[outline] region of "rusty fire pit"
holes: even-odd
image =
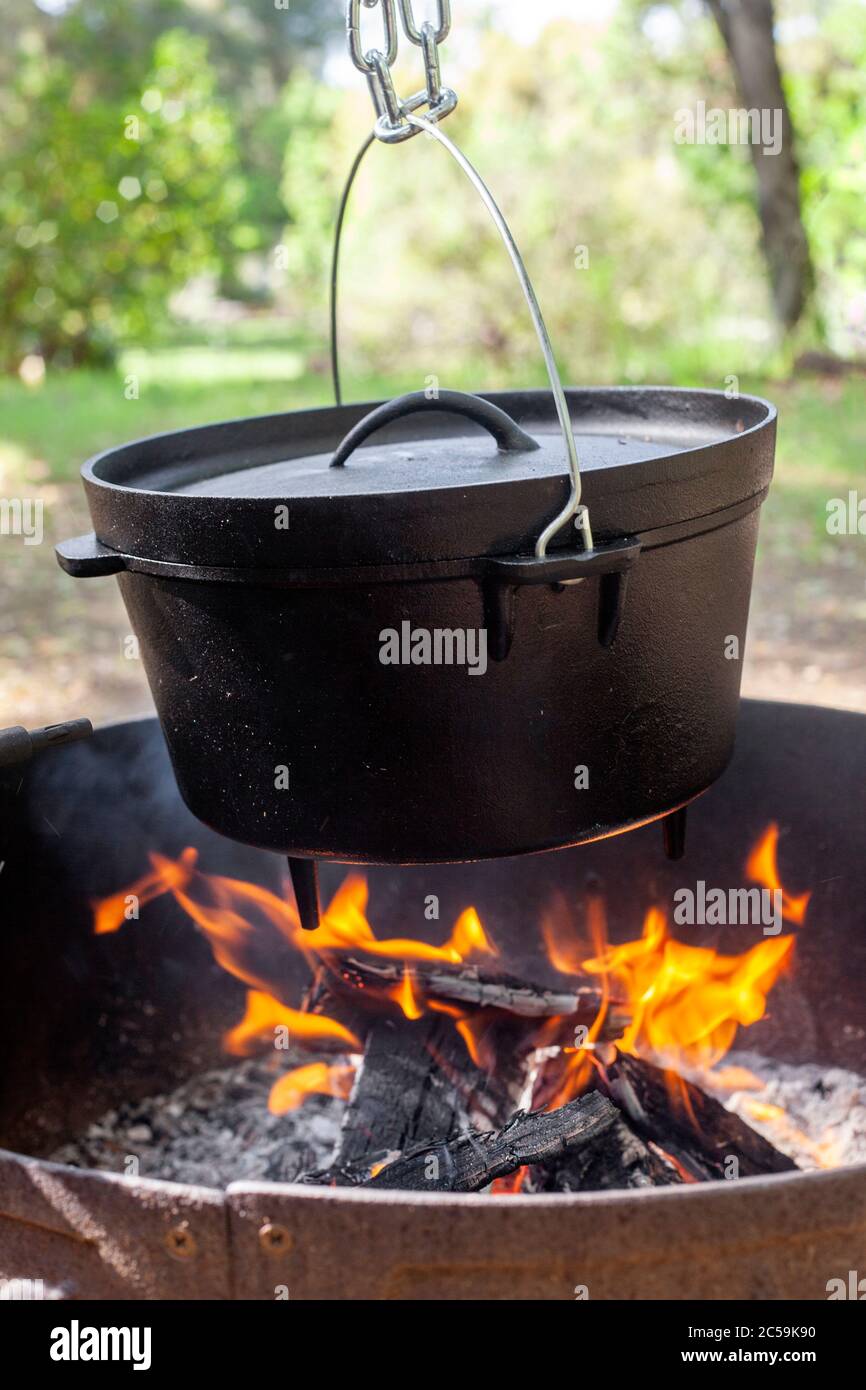
[[[645,1190],[517,1196],[426,1194],[242,1181],[222,1190],[52,1164],[44,1157],[120,1101],[150,1096],[213,1064],[220,1037],[238,1018],[244,987],[215,965],[208,946],[167,898],[151,904],[132,930],[96,937],[90,904],[140,877],[149,847],[175,858],[192,845],[211,871],[279,890],[280,859],[226,841],[195,823],[179,801],[155,721],[103,729],[92,741],[49,753],[0,780],[0,850],[5,930],[0,945],[2,1086],[0,1124],[0,1278],[39,1279],[60,1298],[230,1299],[827,1298],[828,1283],[866,1265],[866,1165]],[[702,879],[726,889],[742,882],[742,851],[771,819],[780,822],[780,863],[814,891],[793,970],[776,988],[769,1013],[749,1030],[748,1047],[780,1061],[866,1071],[866,934],[864,930],[866,721],[856,715],[792,706],[745,702],[734,763],[719,785],[696,805],[688,855],[680,866],[660,861],[653,829],[557,855],[462,866],[369,871],[376,919],[423,936],[418,903],[435,890],[448,921],[471,899],[492,928],[511,972],[537,974],[539,944],[526,922],[539,922],[552,888],[577,898],[589,872],[606,885],[615,937],[628,938],[649,899],[670,899],[677,885]],[[743,928],[690,929],[689,940],[739,952]],[[326,894],[343,876],[337,866],[326,869]]]

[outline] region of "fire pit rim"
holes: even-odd
[[[252,1194],[259,1196],[299,1197],[350,1204],[354,1202],[430,1206],[456,1210],[470,1206],[485,1209],[492,1200],[526,1208],[596,1205],[630,1205],[636,1200],[645,1204],[652,1200],[672,1200],[697,1193],[717,1194],[722,1189],[735,1191],[745,1184],[751,1192],[759,1185],[777,1187],[784,1183],[815,1186],[821,1180],[826,1182],[841,1174],[859,1174],[866,1178],[866,1163],[844,1165],[834,1168],[748,1176],[733,1180],[713,1180],[673,1187],[628,1188],[573,1193],[503,1194],[424,1192],[353,1187],[334,1187],[292,1182],[286,1183],[240,1179],[220,1188],[139,1175],[133,1178],[120,1173],[59,1163],[0,1147],[0,1172],[8,1164],[35,1168],[58,1177],[74,1176],[78,1183],[88,1181],[152,1192],[168,1197],[182,1193],[187,1198],[196,1197],[211,1204],[216,1195],[227,1205],[230,1199]],[[0,1195],[0,1216],[3,1212],[3,1199]]]
[[[682,1188],[551,1194],[496,1201],[483,1196],[307,1187],[300,1184],[238,1181],[224,1190],[78,1168],[0,1150],[0,1175],[8,1177],[0,1203],[0,1256],[13,1271],[43,1276],[65,1299],[273,1299],[276,1288],[288,1288],[303,1301],[437,1298],[570,1299],[589,1287],[593,1299],[827,1298],[828,1277],[853,1266],[866,1235],[866,1211],[862,1203],[866,1163],[835,1170],[696,1184],[691,1195]],[[377,1239],[384,1257],[370,1266],[369,1250]],[[29,1174],[54,1179],[44,1185]]]
[[[362,1202],[375,1201],[388,1203],[395,1197],[413,1204],[460,1207],[467,1204],[484,1209],[492,1200],[537,1210],[540,1203],[546,1206],[620,1204],[657,1198],[672,1200],[685,1194],[717,1192],[721,1189],[735,1190],[746,1183],[751,1191],[758,1185],[801,1182],[805,1179],[827,1179],[839,1174],[859,1173],[866,1178],[866,1162],[833,1168],[748,1176],[733,1180],[710,1180],[667,1187],[629,1188],[573,1193],[503,1194],[424,1192],[348,1187],[331,1187],[306,1184],[241,1180],[225,1188],[226,1195],[254,1192],[259,1195],[280,1194],[314,1195],[319,1198],[358,1199]]]

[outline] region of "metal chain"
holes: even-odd
[[[453,90],[442,85],[439,46],[449,35],[451,24],[451,0],[436,0],[437,22],[425,21],[419,26],[415,19],[412,0],[399,0],[400,17],[407,39],[422,50],[426,80],[424,89],[405,99],[398,97],[391,70],[398,55],[399,34],[395,0],[347,0],[346,19],[350,56],[356,68],[366,76],[376,113],[375,135],[379,140],[390,144],[402,142],[418,134],[420,129],[408,120],[407,116],[425,106],[427,119],[436,124],[456,108],[458,98]],[[361,33],[361,6],[368,9],[381,8],[383,38],[382,47],[364,51]]]

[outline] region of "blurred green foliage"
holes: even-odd
[[[335,19],[312,0],[293,0],[289,10],[253,0],[78,0],[39,7],[30,0],[0,0],[4,45],[0,54],[0,269],[0,368],[14,371],[28,352],[58,366],[109,359],[122,341],[146,342],[165,327],[168,297],[194,275],[209,271],[236,289],[235,264],[241,254],[270,248],[279,239],[286,216],[278,188],[288,132],[278,98],[299,55],[316,56]]]
[[[862,0],[829,0],[819,5],[810,0],[776,0],[780,23],[778,36],[786,94],[797,138],[803,217],[818,282],[812,320],[804,325],[805,334],[826,342],[843,356],[866,356],[866,6]],[[678,44],[671,54],[655,51],[652,63],[688,107],[701,95],[709,107],[738,105],[720,37],[708,15],[696,25],[692,0],[675,0],[682,32],[697,40],[686,53]],[[677,145],[677,155],[690,174],[690,191],[710,217],[720,205],[739,204],[750,218],[755,207],[755,184],[748,150],[739,145]],[[637,23],[655,9],[647,0],[626,0]]]
[[[699,102],[727,110],[741,105],[722,40],[707,9],[691,0],[662,5],[622,0],[612,20],[552,25],[529,50],[492,26],[481,38],[472,75],[460,84],[463,101],[448,126],[493,188],[523,249],[569,380],[723,382],[733,373],[787,369],[803,347],[828,348],[844,356],[863,356],[866,345],[866,8],[861,0],[777,0],[779,51],[798,139],[804,218],[819,279],[815,305],[794,338],[783,341],[775,324],[763,258],[751,153],[744,145],[680,145],[673,138],[677,112]],[[474,368],[476,385],[539,382],[545,379],[530,324],[508,262],[476,196],[442,150],[423,138],[393,149],[374,149],[355,192],[347,225],[341,316],[349,375],[371,364],[393,373],[411,365],[415,381]],[[291,266],[305,267],[313,288],[302,300],[314,338],[325,338],[324,295],[334,204],[364,123],[364,97],[336,102],[329,135],[322,128],[324,102],[287,159],[285,193],[293,217]],[[414,74],[403,73],[397,87],[411,90]]]
[[[13,89],[4,102],[6,127],[12,131],[15,158],[6,148],[0,180],[0,214],[7,231],[0,250],[0,284],[4,301],[0,352],[10,368],[29,349],[52,361],[73,363],[109,355],[118,337],[142,338],[152,332],[169,291],[214,259],[214,228],[234,220],[242,193],[232,174],[235,165],[230,117],[218,100],[203,40],[173,29],[156,40],[151,68],[139,76],[140,94],[136,103],[113,100],[86,89],[64,59],[46,54],[35,41],[23,56]]]
[[[678,89],[650,59],[647,40],[625,14],[607,30],[585,31],[567,21],[550,27],[530,51],[500,32],[485,35],[477,68],[447,129],[488,180],[522,248],[567,377],[572,380],[716,379],[766,363],[774,348],[772,318],[753,207],[720,198],[706,206],[672,142]],[[340,309],[349,378],[371,362],[390,373],[412,366],[417,385],[433,374],[447,384],[452,374],[470,368],[476,385],[541,384],[545,373],[527,311],[509,263],[482,204],[446,152],[423,135],[403,146],[373,148],[354,192],[347,222]],[[335,200],[365,123],[364,93],[336,104],[329,133],[322,133],[320,111],[287,157],[286,196],[292,219],[293,265],[305,266],[311,290],[305,301],[311,337],[326,340],[324,296]],[[309,148],[318,144],[329,153],[311,172]],[[404,72],[400,86],[407,90],[413,75]]]
[[[804,204],[804,219],[819,280],[819,302],[829,337],[844,354],[866,357],[866,7],[861,0],[842,0],[828,7],[819,33],[808,46],[801,40],[801,61],[791,69],[789,88],[793,120],[801,133],[800,150]]]
[[[339,188],[372,114],[363,80],[346,92],[321,80],[321,57],[343,18],[340,0],[292,0],[288,8],[253,0],[0,0],[0,219],[0,368],[15,372],[27,353],[54,366],[93,364],[177,336],[167,308],[171,294],[201,276],[242,314],[275,316],[306,370],[324,367],[329,249]],[[471,59],[462,51],[461,105],[447,126],[490,183],[525,253],[567,378],[723,382],[728,374],[783,369],[796,345],[778,342],[763,265],[749,151],[743,147],[676,145],[675,112],[700,100],[726,108],[739,104],[723,45],[707,12],[693,0],[621,0],[611,19],[556,22],[529,48],[476,15]],[[443,150],[422,136],[404,146],[373,149],[357,186],[347,222],[341,310],[347,384],[379,375],[417,385],[430,375],[475,386],[543,382],[543,366],[518,287],[483,207]],[[806,327],[807,342],[852,354],[866,350],[866,10],[861,0],[778,0],[780,51],[798,139],[805,220],[818,273],[818,310]],[[400,91],[418,87],[417,51],[396,72]],[[467,36],[472,20],[455,9],[455,23]]]

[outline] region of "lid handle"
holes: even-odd
[[[540,447],[537,441],[528,434],[502,409],[490,402],[470,394],[444,389],[435,397],[430,398],[422,391],[410,393],[375,408],[351,429],[337,449],[331,461],[330,467],[342,467],[353,452],[370,436],[381,428],[397,420],[421,411],[436,411],[463,415],[488,430],[503,453],[526,452]]]

